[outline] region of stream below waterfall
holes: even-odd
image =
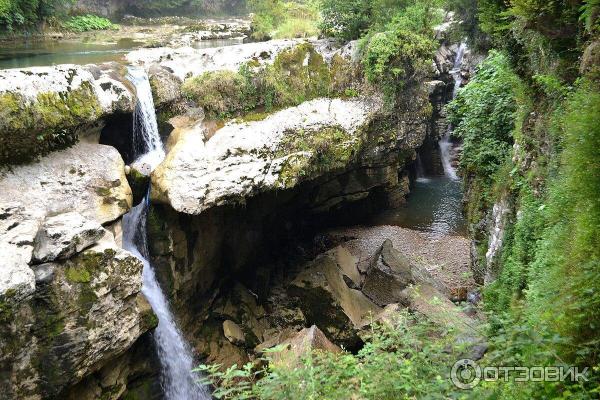
[[[146,227],[146,222],[149,203],[149,194],[143,201],[123,217],[123,247],[141,260],[144,266],[142,291],[151,305],[160,322],[153,335],[161,365],[161,382],[166,400],[203,400],[212,398],[206,388],[197,383],[199,377],[192,371],[195,365],[191,349],[177,326],[166,296],[162,291],[149,257]],[[148,174],[164,159],[165,153],[158,131],[154,106],[148,77],[144,70],[130,67],[128,77],[136,89],[137,101],[134,117],[133,147],[136,153],[135,166],[144,166]]]

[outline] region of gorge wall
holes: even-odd
[[[273,344],[286,339],[276,332],[318,325],[334,342],[351,347],[360,343],[357,333],[365,316],[387,304],[364,295],[362,272],[338,272],[350,264],[342,248],[304,269],[306,262],[321,252],[335,248],[335,242],[314,243],[314,235],[320,228],[354,218],[371,207],[392,207],[402,202],[409,189],[409,170],[420,147],[438,135],[432,109],[439,110],[457,46],[444,47],[427,82],[407,82],[400,107],[390,112],[379,92],[359,78],[353,44],[341,47],[322,39],[318,41],[277,41],[203,50],[158,48],[132,52],[127,59],[148,71],[168,152],[166,160],[151,174],[151,204],[148,225],[152,261],[184,331],[201,357],[231,363],[244,361],[256,353],[255,346]],[[151,354],[148,333],[158,322],[141,291],[142,263],[122,248],[121,218],[142,195],[132,193],[131,188],[145,190],[144,165],[124,166],[132,161],[131,122],[136,96],[122,66],[109,64],[83,67],[65,66],[0,71],[3,108],[0,185],[0,247],[4,256],[0,270],[0,359],[1,391],[11,398],[119,398],[125,395],[153,398],[158,367]],[[247,71],[254,83],[277,73],[287,86],[277,94],[281,107],[270,110],[262,92],[257,93],[249,110],[230,103],[218,110],[203,98],[196,84],[216,76],[229,79],[237,71]],[[311,311],[311,296],[323,296],[333,318],[328,323]],[[329,286],[314,292],[303,283],[311,280],[310,274],[327,275]],[[413,265],[409,278],[434,286],[419,267]],[[264,305],[280,302],[271,320],[264,320]],[[230,114],[226,124],[213,119],[217,111]],[[301,297],[309,307],[299,309],[293,298]],[[285,97],[307,87],[300,98]],[[296,260],[281,260],[297,253]]]

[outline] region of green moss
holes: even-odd
[[[148,310],[150,311],[142,315],[142,325],[144,330],[154,329],[158,326],[159,320],[155,313],[151,310]]]
[[[76,128],[81,125],[97,119],[101,114],[101,107],[90,83],[84,82],[80,88],[67,92],[56,93],[56,92],[39,93],[33,102],[16,93],[6,93],[0,94],[0,150],[0,165],[8,163],[17,163],[29,161],[40,155],[72,145],[77,139]]]
[[[360,135],[354,136],[348,133],[342,127],[330,127],[316,131],[306,131],[288,132],[284,137],[278,149],[274,155],[275,159],[288,156],[281,169],[279,179],[281,186],[286,188],[294,186],[300,179],[309,178],[316,173],[347,167],[357,155],[363,143]]]
[[[238,73],[230,71],[215,71],[205,73],[199,76],[187,80],[183,83],[182,90],[185,96],[193,100],[203,107],[205,111],[210,118],[227,118],[237,115],[243,111],[253,109],[256,105],[247,94],[249,87],[248,83],[242,75]]]
[[[91,274],[88,270],[81,266],[71,266],[67,268],[65,273],[66,277],[70,282],[79,283],[90,283],[92,278]]]
[[[224,119],[249,114],[248,120],[259,120],[267,116],[263,112],[255,113],[259,109],[269,112],[286,107],[290,107],[315,98],[343,96],[355,97],[358,93],[357,88],[351,88],[353,82],[360,81],[356,73],[357,67],[339,55],[335,57],[330,67],[310,43],[303,43],[278,53],[272,65],[261,66],[259,60],[252,60],[241,66],[238,72],[226,71],[208,72],[200,76],[187,79],[182,86],[183,94],[203,107],[209,118]]]

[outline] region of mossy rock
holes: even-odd
[[[314,175],[333,170],[347,167],[358,155],[363,143],[361,135],[350,134],[341,127],[332,126],[315,131],[307,131],[287,132],[274,156],[278,158],[287,157],[280,172],[279,183],[284,188],[294,187],[299,181],[310,178]]]
[[[0,165],[21,163],[29,161],[55,150],[63,149],[75,143],[78,139],[77,132],[78,127],[94,121],[102,115],[102,109],[90,83],[85,82],[77,89],[59,93],[53,92],[39,93],[34,101],[30,101],[20,94],[8,92],[0,93]]]

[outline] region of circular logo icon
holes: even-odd
[[[454,364],[451,371],[451,381],[457,388],[465,390],[472,389],[480,383],[482,374],[481,368],[479,366],[476,362],[470,359],[461,359]]]

